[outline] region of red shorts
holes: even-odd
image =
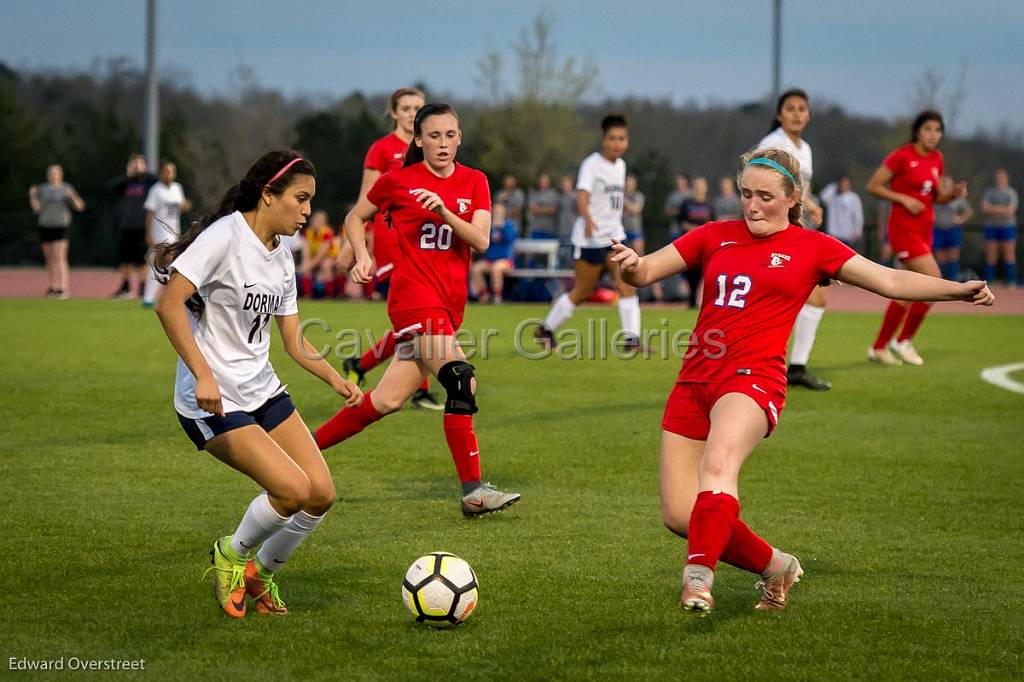
[[[397,342],[407,341],[420,335],[454,336],[462,322],[462,317],[445,308],[417,308],[388,312]]]
[[[764,410],[768,420],[767,438],[774,430],[785,404],[786,388],[784,383],[777,383],[760,377],[748,376],[736,376],[724,381],[711,383],[676,383],[667,401],[662,424],[663,430],[695,440],[707,440],[710,429],[710,412],[717,401],[728,393],[739,393],[749,396]]]
[[[932,252],[932,233],[930,232],[926,235],[905,230],[889,230],[889,242],[894,255],[900,260],[905,262]]]

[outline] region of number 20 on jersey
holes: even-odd
[[[433,223],[426,223],[421,226],[420,250],[431,250],[446,251],[451,248],[453,239],[453,230],[448,224],[437,225]]]

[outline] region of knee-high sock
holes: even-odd
[[[256,557],[260,565],[268,571],[275,572],[283,566],[291,555],[312,531],[316,529],[326,515],[314,516],[300,509],[291,519],[288,524],[281,528],[265,541],[257,553]]]
[[[445,413],[444,418],[444,430],[447,443],[461,483],[465,484],[478,483],[481,479],[481,472],[478,441],[473,426],[473,419],[472,415]]]
[[[721,560],[735,567],[758,574],[763,574],[771,561],[773,549],[770,545],[757,535],[740,519],[736,518],[733,523],[731,536],[720,557]]]
[[[319,449],[324,450],[360,432],[374,422],[380,420],[383,416],[374,406],[371,399],[372,391],[365,393],[363,401],[358,407],[347,407],[342,409],[316,430],[314,436]]]
[[[803,366],[807,365],[815,340],[817,330],[826,308],[805,304],[798,315],[794,328],[792,345],[790,353],[790,364]]]
[[[1009,262],[1005,264],[1007,284],[1013,286],[1017,286],[1018,276],[1017,263],[1015,261],[1011,263]]]
[[[872,347],[876,350],[881,350],[886,346],[895,334],[907,312],[908,307],[901,304],[895,301],[891,301],[886,311],[878,334]]]
[[[621,297],[618,302],[618,309],[622,330],[635,338],[639,339],[641,332],[641,315],[639,297],[635,295],[630,297]]]
[[[984,278],[987,283],[993,283],[995,280],[997,272],[997,264],[986,264],[984,269],[985,274]]]
[[[577,306],[572,301],[567,293],[562,293],[555,301],[544,322],[545,326],[550,330],[554,331],[568,320],[573,314]]]
[[[289,523],[291,517],[282,517],[272,506],[266,492],[262,492],[251,502],[231,540],[231,548],[239,558],[246,558],[275,533]]]
[[[703,491],[698,494],[690,519],[688,529],[688,548],[687,565],[696,564],[705,566],[713,571],[731,537],[733,525],[738,518],[739,504],[735,498],[726,493],[711,491]]]
[[[897,341],[900,342],[912,339],[921,325],[927,313],[930,308],[930,304],[921,302],[913,302],[909,308],[902,330],[899,335]]]
[[[396,343],[394,334],[392,330],[388,330],[374,345],[362,355],[359,361],[360,368],[365,372],[367,372],[393,356]]]

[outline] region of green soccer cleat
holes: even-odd
[[[211,561],[212,566],[204,573],[204,578],[211,571],[215,571],[214,591],[217,601],[226,614],[234,618],[243,618],[246,614],[246,586],[245,573],[246,567],[244,558],[235,559],[236,555],[230,546],[231,536],[225,536],[216,541],[210,551]]]
[[[359,362],[359,358],[353,357],[344,359],[342,369],[342,374],[345,378],[361,387],[364,383],[365,379],[365,373],[361,368]]]

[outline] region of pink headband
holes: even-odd
[[[297,157],[288,163],[280,170],[267,182],[265,186],[269,186],[273,183],[283,175],[294,165],[304,159],[301,157]]]

